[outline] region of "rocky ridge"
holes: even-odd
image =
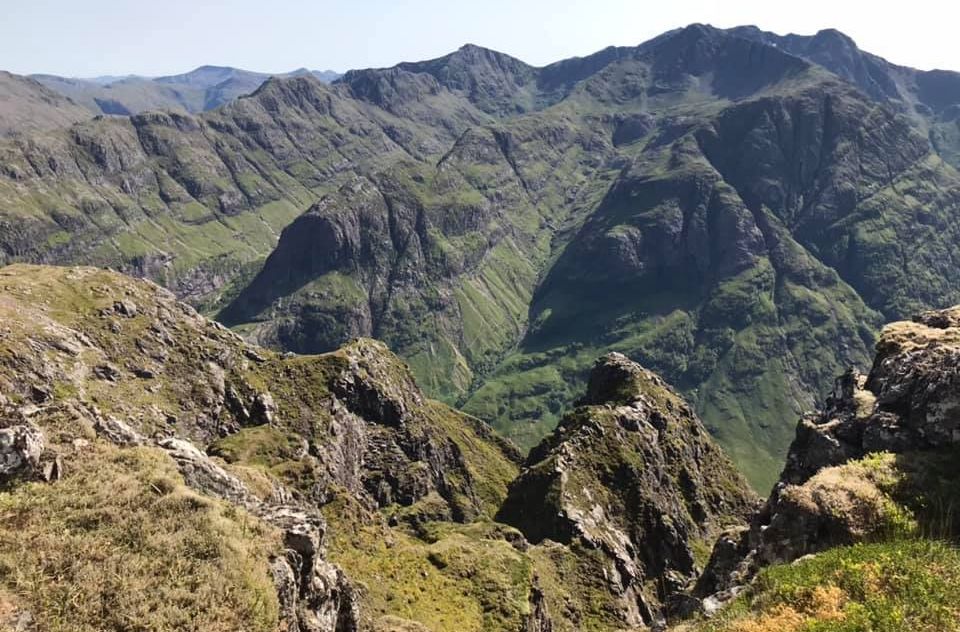
[[[757,503],[746,482],[712,441],[690,407],[658,377],[620,354],[611,354],[598,361],[590,375],[587,394],[548,438],[531,452],[519,477],[512,484],[497,518],[520,529],[531,543],[538,544],[547,540],[567,544],[575,541],[605,557],[603,574],[613,595],[622,626],[664,626],[668,614],[675,615],[685,607],[685,595],[701,570],[702,559],[697,559],[723,528],[743,523]]]
[[[280,355],[248,344],[151,283],[96,269],[16,265],[0,269],[0,394],[0,502],[19,530],[3,532],[0,541],[0,615],[44,628],[59,617],[49,604],[62,591],[81,591],[85,596],[66,612],[78,630],[106,626],[132,616],[163,630],[183,615],[253,630],[546,630],[608,629],[661,624],[682,605],[703,560],[699,552],[720,528],[742,523],[754,497],[679,396],[655,376],[620,355],[599,361],[584,403],[521,470],[518,452],[479,421],[424,397],[404,364],[375,341],[358,340],[333,353],[317,356]],[[177,615],[153,603],[179,586],[153,566],[158,562],[182,564],[185,581],[201,582],[195,599],[182,597]],[[124,585],[84,582],[91,564],[124,570]],[[542,496],[535,490],[548,462],[558,464],[558,490]],[[53,559],[63,566],[57,580],[39,578]],[[154,592],[130,588],[136,581],[154,581]],[[108,616],[87,604],[115,603]],[[55,535],[64,529],[72,534],[61,548]]]

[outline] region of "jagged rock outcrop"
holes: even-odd
[[[575,411],[566,416],[556,431],[532,451],[519,478],[514,482],[497,518],[518,527],[532,544],[550,540],[566,544],[577,543],[601,551],[605,561],[603,572],[623,626],[660,625],[664,619],[669,601],[690,585],[700,569],[695,550],[708,545],[721,528],[743,522],[756,503],[746,483],[712,441],[689,405],[657,376],[620,354],[611,354],[598,361],[590,377],[586,396]]]
[[[893,323],[883,329],[870,373],[864,376],[852,370],[839,378],[833,395],[820,413],[806,417],[798,425],[797,438],[789,452],[783,480],[793,483],[803,482],[824,466],[839,464],[869,453],[885,451],[900,453],[912,450],[927,450],[952,445],[960,441],[960,389],[955,370],[960,353],[960,308],[923,312],[911,321]]]
[[[92,268],[54,268],[18,265],[0,269],[0,393],[0,460],[3,483],[40,478],[65,486],[81,485],[72,473],[89,469],[91,460],[114,458],[131,465],[145,459],[161,471],[172,464],[179,477],[156,473],[144,483],[149,492],[204,512],[213,498],[228,508],[226,521],[249,521],[265,543],[276,529],[279,545],[264,563],[276,587],[276,609],[282,629],[299,632],[351,632],[379,618],[363,610],[370,588],[351,581],[350,550],[336,550],[347,566],[333,559],[325,544],[329,529],[319,507],[333,503],[338,523],[389,533],[384,512],[408,512],[416,526],[429,519],[454,523],[492,514],[506,494],[506,485],[517,473],[518,452],[479,421],[424,398],[407,367],[380,342],[360,339],[331,354],[307,357],[284,356],[251,346],[220,325],[207,320],[155,284]],[[531,592],[531,621],[547,621],[544,607]],[[267,602],[255,616],[269,619],[272,606]]]
[[[729,533],[719,541],[696,591],[703,596],[720,591],[720,598],[730,595],[730,589],[749,581],[759,568],[772,564],[788,562],[808,554],[913,528],[914,521],[934,520],[942,530],[953,522],[950,515],[937,515],[939,478],[926,475],[940,460],[954,460],[952,449],[960,442],[960,385],[955,374],[960,352],[960,308],[923,312],[910,321],[892,323],[884,328],[877,344],[877,353],[868,376],[852,369],[837,379],[835,390],[822,410],[801,418],[782,475],[765,505],[753,518],[751,528]]]
[[[159,444],[175,461],[187,485],[209,496],[217,497],[244,508],[282,531],[285,551],[269,562],[276,583],[284,625],[289,632],[357,632],[359,613],[354,591],[342,569],[324,560],[323,540],[327,525],[319,511],[261,501],[236,477],[230,474],[187,441],[170,438],[161,440]]]

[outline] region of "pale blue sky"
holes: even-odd
[[[437,57],[469,42],[500,50],[537,65],[590,53],[609,45],[635,45],[671,28],[699,21],[724,27],[750,23],[775,32],[812,33],[824,27],[836,27],[852,36],[861,47],[898,63],[923,68],[939,67],[960,70],[960,48],[957,44],[958,3],[941,0],[913,0],[906,2],[819,0],[780,2],[773,0],[593,0],[577,2],[569,0],[410,0],[356,0],[352,1],[308,0],[0,0],[0,68],[23,74],[45,72],[73,76],[131,73],[153,75],[183,72],[202,64],[229,65],[268,72],[279,72],[301,67],[342,70]]]

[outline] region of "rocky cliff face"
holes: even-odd
[[[577,409],[564,418],[557,430],[532,451],[519,478],[513,484],[497,518],[517,527],[533,544],[552,541],[599,551],[607,590],[614,598],[617,616],[624,627],[661,625],[669,608],[682,608],[682,594],[698,575],[703,559],[697,557],[723,528],[742,523],[756,503],[744,480],[710,439],[689,405],[658,377],[620,354],[611,354],[598,361],[591,374],[587,392]]]
[[[911,321],[893,323],[883,328],[874,362],[868,376],[851,369],[837,380],[835,389],[822,411],[801,418],[780,479],[763,509],[754,517],[751,529],[729,533],[720,540],[698,588],[702,595],[732,588],[750,579],[760,567],[789,561],[839,545],[916,534],[935,537],[954,537],[956,526],[952,510],[957,440],[955,364],[960,338],[960,311],[953,309],[923,312]]]

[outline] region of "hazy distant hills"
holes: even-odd
[[[95,114],[131,115],[150,110],[166,110],[196,113],[216,108],[231,100],[254,91],[271,76],[287,77],[310,75],[328,83],[340,76],[334,71],[314,71],[303,68],[287,73],[272,75],[228,67],[203,66],[184,74],[152,78],[133,75],[122,77],[100,77],[89,79],[81,79],[39,74],[31,77],[47,87],[71,99]]]
[[[0,71],[0,137],[15,135],[22,135],[70,125],[90,117],[89,112],[75,103],[32,79]]]

